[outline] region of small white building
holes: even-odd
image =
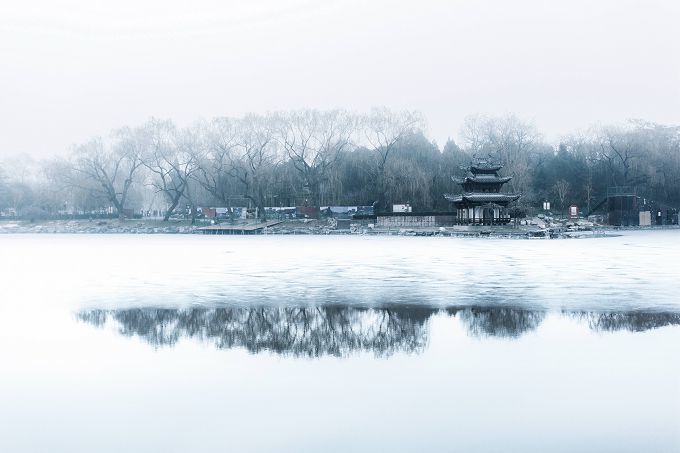
[[[392,212],[395,213],[408,213],[412,212],[412,207],[408,203],[406,204],[393,204],[392,208]]]

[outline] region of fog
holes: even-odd
[[[365,110],[375,106],[421,111],[429,122],[428,135],[442,145],[449,136],[456,138],[465,115],[478,112],[494,115],[514,112],[536,125],[550,140],[598,122],[617,122],[632,118],[676,124],[680,121],[680,29],[680,4],[670,1],[613,1],[585,2],[492,1],[364,2],[348,0],[319,3],[299,0],[273,1],[122,1],[104,4],[81,1],[7,2],[0,6],[0,156],[22,153],[43,157],[66,152],[72,143],[80,143],[126,124],[140,124],[150,117],[171,118],[183,126],[202,118],[305,108]]]

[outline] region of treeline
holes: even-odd
[[[393,203],[410,203],[414,210],[450,210],[442,194],[461,191],[450,177],[459,175],[474,156],[491,157],[504,164],[503,174],[513,176],[506,189],[523,193],[519,208],[537,207],[546,199],[560,210],[574,202],[587,211],[605,196],[608,186],[633,186],[640,196],[676,207],[680,205],[680,128],[633,120],[624,125],[592,128],[588,132],[565,137],[557,144],[548,144],[534,126],[512,115],[493,117],[478,115],[467,117],[460,131],[460,145],[449,139],[442,148],[427,137],[425,121],[418,112],[397,112],[382,108],[360,115],[343,110],[308,110],[229,118],[220,117],[181,129],[168,120],[152,119],[142,126],[121,128],[110,134],[73,147],[68,157],[39,161],[23,157],[0,160],[0,213],[32,217],[78,212],[108,211],[122,217],[132,212],[162,210],[166,219],[188,206],[193,214],[198,206],[257,207],[262,214],[266,206],[374,205],[377,211],[387,211]]]

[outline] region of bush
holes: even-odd
[[[43,209],[39,207],[29,206],[23,209],[22,210],[21,215],[21,219],[30,221],[32,223],[38,220],[46,220],[49,216],[48,212]]]

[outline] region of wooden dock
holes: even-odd
[[[230,235],[234,234],[238,235],[253,234],[257,234],[261,233],[263,229],[269,227],[282,223],[283,222],[279,220],[266,221],[268,222],[258,223],[226,224],[221,224],[204,227],[197,229],[204,234],[223,235]]]

